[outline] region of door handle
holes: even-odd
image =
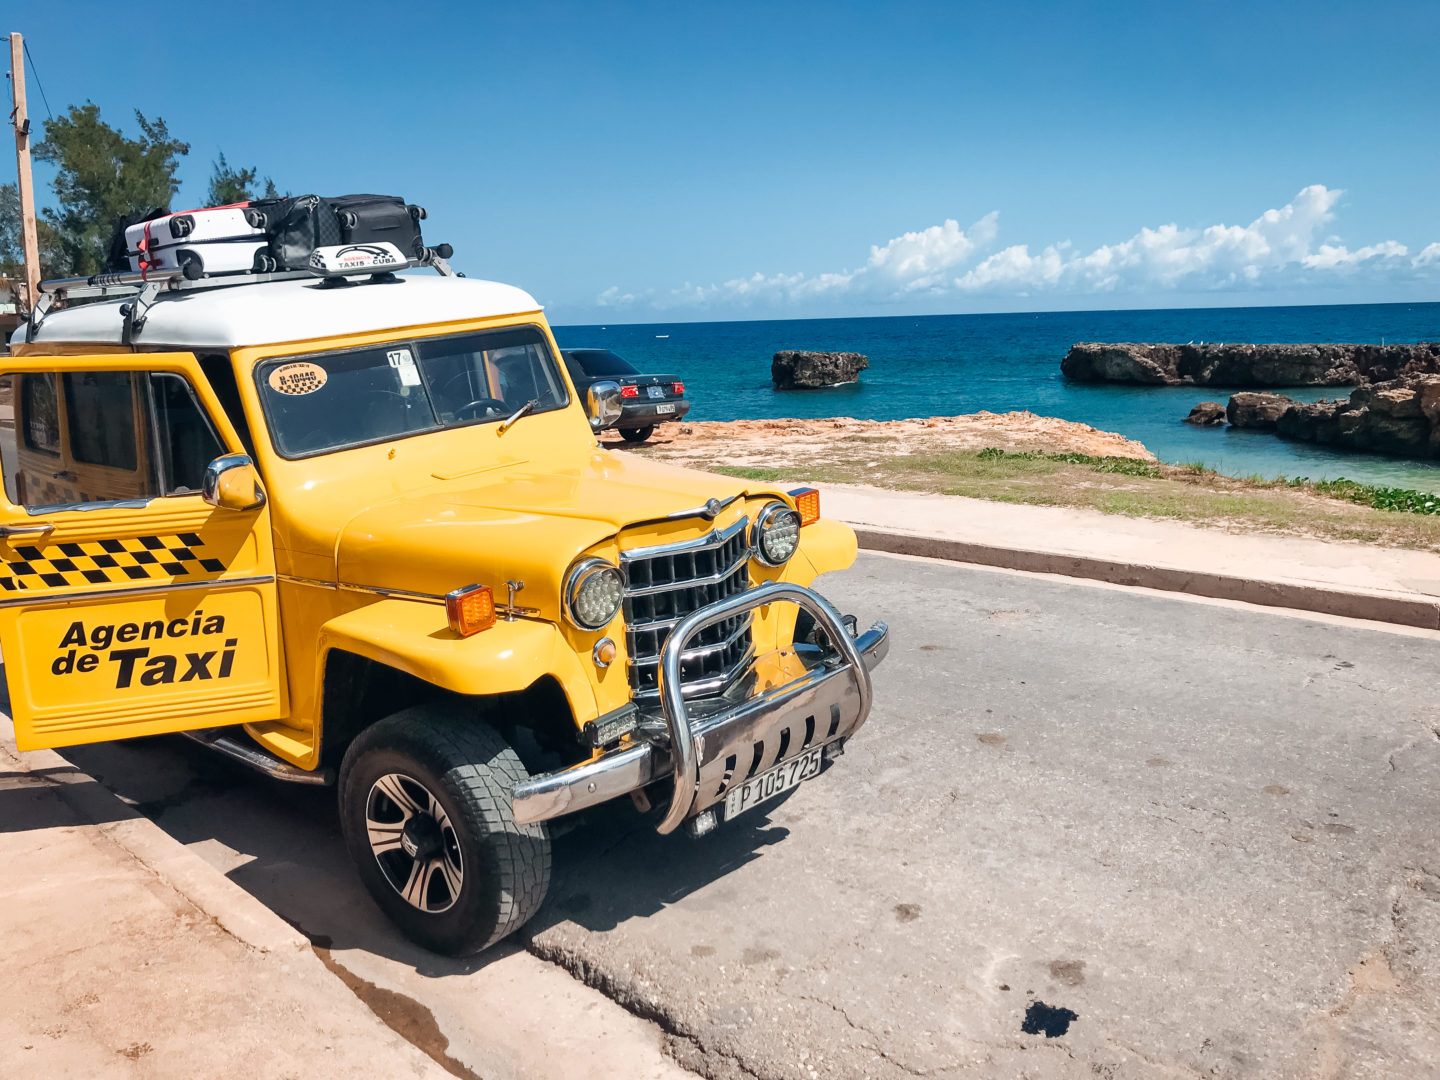
[[[52,479],[58,479],[73,482],[78,479],[77,474],[71,471],[63,470],[53,474]]]
[[[14,537],[38,537],[47,535],[54,530],[55,526],[49,523],[38,523],[29,525],[0,525],[0,539],[8,539]]]

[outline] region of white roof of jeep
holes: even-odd
[[[204,349],[285,343],[432,324],[536,312],[542,308],[528,292],[513,286],[478,279],[407,274],[390,283],[361,283],[329,288],[312,278],[164,292],[146,312],[146,321],[134,340],[135,346]],[[36,343],[122,344],[121,299],[77,305],[45,316],[34,339]],[[13,345],[30,341],[28,324],[23,322],[12,338]]]

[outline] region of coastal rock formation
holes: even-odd
[[[1235,343],[1171,344],[1129,343],[1076,343],[1060,363],[1066,377],[1081,382],[1111,382],[1150,385],[1205,385],[1235,387],[1343,386],[1385,381],[1407,375],[1440,373],[1440,343],[1394,345],[1338,344],[1255,344]]]
[[[1233,426],[1264,431],[1274,431],[1280,418],[1296,402],[1282,395],[1266,393],[1242,392],[1232,396],[1225,411],[1228,422]]]
[[[1410,376],[1358,388],[1346,399],[1303,403],[1275,394],[1234,394],[1226,412],[1233,426],[1273,431],[1284,437],[1362,451],[1389,453],[1415,457],[1440,457],[1440,374]]]
[[[772,380],[776,389],[814,389],[856,382],[860,372],[869,367],[868,357],[854,352],[824,352],[787,350],[775,353],[772,362]]]
[[[1154,455],[1139,442],[1080,423],[1023,412],[999,414],[984,412],[967,415],[877,422],[850,418],[747,420],[662,425],[643,449],[652,456],[699,468],[712,468],[717,465],[771,468],[800,468],[834,463],[879,462],[901,456],[979,450],[992,447],[1013,451],[1069,453],[1156,461]],[[612,432],[600,433],[606,447],[634,449]]]
[[[1224,424],[1227,420],[1227,406],[1221,403],[1210,401],[1198,403],[1185,418],[1184,422],[1197,426],[1212,426]]]

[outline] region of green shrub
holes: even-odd
[[[1013,452],[994,447],[989,447],[979,451],[977,457],[981,460],[1007,460],[1032,461],[1041,460],[1086,466],[1096,472],[1118,474],[1156,479],[1160,477],[1159,467],[1144,460],[1113,457],[1100,457],[1076,453]]]
[[[1342,478],[1311,482],[1308,477],[1279,478],[1284,483],[1292,487],[1303,488],[1317,494],[1347,501],[1385,511],[1427,514],[1440,514],[1440,495],[1409,489],[1370,485]]]

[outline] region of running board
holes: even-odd
[[[252,743],[238,741],[229,734],[230,729],[224,727],[183,732],[187,737],[270,777],[277,780],[315,786],[331,786],[334,782],[333,770],[326,768],[313,771],[304,770],[278,759]]]

